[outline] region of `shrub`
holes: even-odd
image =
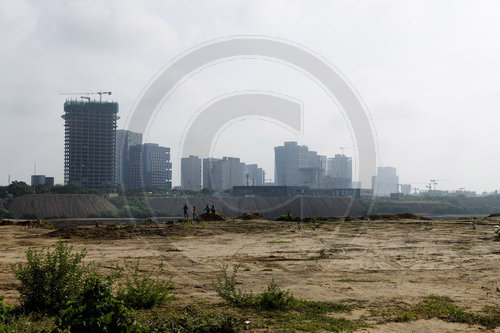
[[[133,267],[129,267],[126,261],[124,262],[125,270],[125,281],[119,284],[117,294],[117,298],[123,301],[128,306],[135,308],[149,308],[160,305],[174,298],[172,293],[173,287],[173,283],[171,279],[167,281],[161,280],[160,281],[159,276],[163,271],[163,265],[162,263],[157,271],[140,273],[139,268],[139,259]],[[152,276],[156,274],[156,278]]]
[[[216,310],[206,309],[201,309],[197,306],[191,305],[185,308],[183,313],[179,316],[175,317],[171,323],[172,331],[177,332],[185,332],[208,333],[216,332],[223,333],[227,333],[238,332],[242,324],[242,320],[233,313],[221,313]]]
[[[233,268],[233,272],[230,277],[227,273],[227,265],[222,265],[217,276],[217,281],[212,284],[213,289],[216,291],[219,296],[231,304],[237,306],[251,306],[254,302],[254,296],[252,293],[248,293],[244,292],[240,289],[236,289],[237,280],[236,279],[239,265],[235,265]]]
[[[84,283],[83,290],[77,299],[68,302],[65,309],[61,311],[56,323],[59,328],[65,329],[69,328],[71,332],[81,333],[92,332],[137,332],[141,331],[140,325],[136,322],[133,310],[126,307],[123,302],[118,300],[112,295],[110,287],[110,280],[99,276],[89,276]]]
[[[13,212],[10,211],[4,208],[0,207],[0,217],[3,218],[13,218],[15,217],[13,213]]]
[[[42,224],[43,225],[44,225],[50,228],[51,229],[55,229],[55,225],[52,223],[47,221],[43,221]]]
[[[288,214],[284,214],[279,216],[274,220],[279,221],[294,221],[295,219],[293,215],[289,209],[287,213]]]
[[[258,304],[262,309],[267,310],[287,310],[293,308],[297,301],[290,293],[288,290],[286,291],[281,290],[275,282],[273,278],[271,282],[268,286],[267,290],[258,296]]]
[[[7,321],[7,317],[12,308],[3,302],[4,297],[2,296],[0,296],[0,332],[4,332],[4,330],[6,330],[4,326],[5,325]]]
[[[82,259],[87,255],[85,249],[78,253],[72,253],[72,247],[68,246],[60,240],[52,252],[48,247],[45,252],[29,249],[26,253],[27,264],[18,263],[11,266],[13,272],[20,283],[16,288],[20,294],[21,307],[28,312],[37,312],[53,314],[63,307],[67,301],[72,300],[78,296],[81,291],[83,280],[90,271],[93,265],[86,265],[82,263]]]

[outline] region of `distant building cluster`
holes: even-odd
[[[44,175],[32,175],[31,178],[31,185],[32,187],[39,186],[54,186],[54,177],[48,177]]]
[[[142,134],[124,130],[117,130],[118,110],[118,103],[105,101],[75,100],[67,100],[64,105],[65,141],[64,180],[65,184],[79,185],[85,188],[112,192],[118,186],[124,186],[130,188],[140,188],[148,186],[164,189],[172,189],[172,179],[170,157],[170,148],[160,146],[154,143],[142,143]],[[40,181],[32,178],[32,184]]]
[[[342,154],[338,154],[332,158],[328,158],[323,155],[319,155],[314,151],[310,151],[307,146],[300,145],[296,142],[285,142],[283,146],[275,147],[275,183],[279,186],[307,186],[311,188],[352,188],[352,158]]]
[[[231,190],[236,186],[260,186],[264,184],[265,173],[262,168],[259,168],[257,164],[246,164],[241,162],[239,158],[234,157],[212,158],[207,158],[201,159],[200,157],[192,155],[181,159],[181,188],[187,190],[193,190],[198,191],[203,188],[209,189],[215,191],[222,191]]]
[[[170,161],[170,148],[161,146],[155,143],[142,143],[142,134],[133,132],[128,130],[116,130],[116,162],[115,183],[126,188],[132,188],[153,187],[161,189],[172,189],[172,165]]]
[[[151,187],[165,190],[172,189],[172,164],[170,160],[170,148],[154,143],[143,143],[142,134],[126,130],[117,130],[118,110],[118,103],[105,101],[92,101],[91,100],[67,100],[64,105],[65,135],[64,183],[110,192],[119,187],[132,189],[137,188]],[[264,170],[256,164],[245,164],[237,157],[201,157],[192,155],[181,158],[181,188],[185,190],[199,191],[204,188],[217,192],[232,190],[236,187],[240,193],[274,193],[264,187],[273,185],[285,194],[293,192],[315,195],[327,194],[357,197],[364,194],[360,191],[350,191],[360,187],[360,183],[353,183],[352,158],[341,153],[330,158],[311,150],[307,146],[291,141],[274,148],[275,158],[275,172],[274,183],[266,183]],[[401,185],[395,167],[378,167],[376,176],[372,177],[372,188],[375,195],[382,196],[389,196],[394,193],[411,194],[411,185]],[[53,185],[55,179],[42,175],[33,175],[31,180],[32,186],[45,185]],[[244,187],[254,187],[253,191],[248,192]]]

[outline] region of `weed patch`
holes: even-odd
[[[500,324],[500,314],[497,309],[496,313],[484,315],[471,313],[460,307],[454,304],[450,298],[444,296],[434,295],[429,295],[421,302],[413,306],[405,308],[391,308],[378,312],[373,313],[379,315],[386,321],[403,322],[425,319],[436,318],[450,322],[464,323],[474,325],[478,324],[486,327],[490,329],[497,328]]]
[[[272,241],[269,241],[266,243],[271,244],[280,244],[291,243],[291,241],[281,240],[276,240]]]

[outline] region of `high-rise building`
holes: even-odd
[[[64,105],[65,114],[61,117],[65,120],[65,150],[64,183],[82,186],[88,189],[111,190],[115,181],[115,156],[118,103],[112,102],[67,100]]]
[[[377,167],[377,175],[372,177],[372,187],[374,195],[381,196],[390,196],[391,193],[399,193],[399,178],[396,172],[396,168],[392,167]]]
[[[343,154],[336,154],[334,158],[329,158],[327,162],[327,177],[328,175],[327,183],[328,183],[327,187],[332,188],[352,188],[352,158],[347,156]]]
[[[320,155],[313,151],[309,151],[307,146],[297,144],[297,142],[285,142],[283,146],[275,147],[275,184],[281,186],[309,186],[314,188],[321,187],[322,180],[326,169],[326,156]]]
[[[239,158],[229,157],[223,157],[222,159],[215,162],[213,166],[214,182],[214,190],[220,191],[231,190],[233,186],[243,186],[243,166]]]
[[[116,130],[116,160],[115,183],[118,184],[125,184],[126,176],[128,172],[129,156],[130,148],[133,146],[142,144],[142,133],[138,133],[127,130]]]
[[[146,144],[137,145],[130,147],[129,153],[128,176],[125,183],[130,188],[139,188],[147,186],[162,189],[172,189],[172,165],[170,161],[170,148],[160,146],[154,143],[144,143]]]
[[[257,164],[247,164],[249,165],[245,165],[244,174],[244,185],[251,186],[260,186],[264,185],[265,173],[263,169],[259,168]]]
[[[307,168],[309,165],[308,146],[300,146],[295,142],[285,142],[283,146],[275,147],[275,181],[276,185],[283,186],[287,185],[290,186],[300,186],[301,184],[300,168]]]
[[[196,191],[201,191],[201,159],[197,156],[190,155],[189,157],[185,157],[181,159],[181,185],[182,189]]]
[[[215,181],[214,166],[216,162],[222,160],[218,158],[204,158],[203,161],[203,188],[212,189],[210,190],[215,190]]]

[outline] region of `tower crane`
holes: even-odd
[[[97,92],[90,92],[72,93],[59,93],[59,95],[95,95],[99,95],[99,101],[102,102],[102,95],[112,95],[112,92],[110,91],[99,91]],[[90,100],[90,98],[88,97],[83,97],[83,96],[80,98],[84,98]]]
[[[430,184],[434,185],[434,191],[436,188],[437,183],[438,185],[438,181],[445,181],[442,179],[431,179],[430,182]],[[428,189],[431,190],[431,188]]]
[[[351,149],[351,147],[347,147],[341,146],[339,148],[341,151],[342,155],[344,155],[344,149]]]

